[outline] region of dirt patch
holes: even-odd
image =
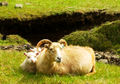
[[[120,13],[116,13],[112,14],[107,13],[101,10],[99,11],[83,13],[77,12],[71,14],[65,13],[48,16],[45,16],[29,20],[25,20],[19,21],[21,20],[14,18],[16,19],[1,19],[0,22],[0,33],[4,34],[3,35],[3,38],[5,41],[6,35],[13,34],[17,34],[21,36],[26,39],[34,45],[36,45],[37,42],[42,39],[45,38],[49,39],[53,41],[56,41],[65,35],[70,33],[76,30],[87,30],[93,28],[95,26],[101,25],[103,23],[107,21],[112,21],[120,19]]]

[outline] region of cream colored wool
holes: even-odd
[[[63,48],[62,49],[61,43],[57,42],[51,42],[47,40],[46,42],[45,41],[45,40],[43,41],[42,39],[43,43],[47,43],[51,44],[50,45],[46,47],[43,51],[38,57],[38,59],[36,63],[36,67],[38,72],[49,74],[63,74],[61,75],[66,74],[77,74],[82,75],[89,74],[87,75],[91,74],[94,74],[95,72],[95,57],[93,49],[88,47],[74,46],[70,45],[72,46],[66,46]],[[62,58],[61,59],[61,61],[59,62],[55,59],[58,57]]]

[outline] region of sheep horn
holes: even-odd
[[[37,44],[36,48],[38,49],[42,44],[50,44],[51,46],[52,41],[51,41],[47,39],[42,39],[44,40],[40,40]]]
[[[67,46],[68,45],[66,41],[64,39],[60,39],[58,42],[61,44],[64,44],[62,45]]]

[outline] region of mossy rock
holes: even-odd
[[[31,44],[29,42],[20,36],[18,35],[9,35],[6,37],[6,41],[8,41],[10,43],[23,44]]]
[[[114,46],[118,44],[120,44],[120,21],[118,20],[119,21],[108,22],[98,27],[96,27],[88,31],[77,31],[73,32],[70,34],[63,37],[63,39],[65,39],[68,43],[69,44],[78,45],[85,46],[89,46],[95,49],[95,50],[99,50],[102,51],[114,49]]]

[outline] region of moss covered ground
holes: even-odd
[[[95,50],[102,51],[111,50],[109,51],[113,50],[111,51],[116,51],[120,52],[120,20],[116,21],[110,22],[107,22],[98,27],[94,27],[93,29],[86,31],[82,31],[78,30],[74,32],[73,32],[70,34],[63,37],[65,39],[66,39],[69,44],[79,45],[84,46],[89,46],[95,49]]]
[[[0,34],[0,44],[1,46],[12,45],[18,45],[31,44],[30,42],[29,42],[24,38],[18,35],[8,35],[7,34],[6,39],[3,40],[3,38],[4,38],[2,34]]]

